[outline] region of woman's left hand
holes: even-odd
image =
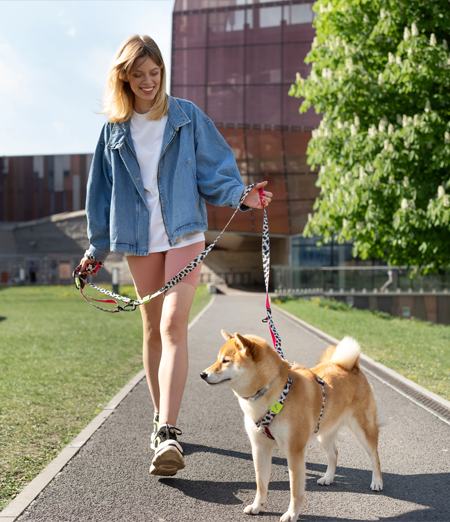
[[[263,181],[263,182],[256,184],[251,190],[246,198],[244,199],[243,204],[249,207],[257,209],[262,209],[263,207],[261,200],[264,202],[264,206],[267,207],[271,201],[273,195],[271,192],[265,191],[262,192],[262,197],[260,196],[259,189],[261,189],[267,185],[269,181]]]

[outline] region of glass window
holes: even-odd
[[[175,26],[174,29],[174,47],[176,48],[197,47],[206,46],[206,23],[207,17],[206,13],[195,13],[197,14],[181,15],[174,15]]]
[[[243,77],[244,73],[244,47],[216,47],[208,49],[208,84],[242,84],[244,79]]]
[[[308,214],[313,212],[313,208],[314,200],[296,200],[290,201],[289,208],[290,208],[291,226],[291,233],[295,234],[303,232],[304,227],[308,219]]]
[[[246,83],[255,84],[262,84],[281,83],[281,45],[269,44],[271,45],[266,45],[250,46],[246,47]]]
[[[286,43],[283,47],[283,82],[294,82],[296,77],[296,73],[299,72],[303,78],[308,77],[311,69],[311,64],[307,64],[303,61],[311,48],[311,42],[306,43]]]
[[[281,23],[282,9],[280,5],[275,7],[265,7],[252,9],[247,10],[247,44],[268,43],[281,42],[282,37],[281,28]]]
[[[284,172],[281,135],[281,131],[263,130],[256,129],[252,130],[248,129],[246,132],[249,169],[250,174],[280,173]]]
[[[238,10],[234,11],[229,11],[209,12],[209,30],[208,41],[209,45],[229,45],[244,44],[244,38],[245,10]]]
[[[205,72],[205,63],[206,49],[174,49],[172,55],[172,85],[181,85],[192,84],[196,85],[200,84],[203,85],[206,83]]]
[[[314,108],[312,107],[305,113],[299,114],[299,108],[303,99],[304,98],[298,98],[292,97],[287,94],[291,85],[286,85],[282,86],[284,96],[283,101],[283,125],[294,126],[304,126],[310,128],[316,128],[319,124],[321,120],[321,115],[316,114]]]
[[[310,166],[306,164],[307,157],[306,152],[308,143],[311,137],[311,132],[285,131],[284,134],[284,142],[287,173],[295,173],[310,172]]]
[[[220,123],[224,122],[229,123],[242,123],[243,119],[243,87],[239,86],[207,86],[207,115],[216,123]]]
[[[293,5],[283,5],[283,19],[285,23],[284,28],[284,41],[312,41],[315,34],[315,31],[312,25],[314,13],[311,9],[312,4],[297,4]]]
[[[246,101],[245,122],[251,124],[280,125],[281,121],[281,88],[278,84],[271,86],[246,86]]]
[[[175,0],[174,12],[181,11],[186,11],[190,10],[208,8],[210,0]]]
[[[287,176],[287,189],[289,194],[291,195],[292,199],[298,198],[299,199],[316,199],[320,194],[320,189],[316,186],[317,178],[317,174],[291,174]]]
[[[201,86],[173,86],[171,94],[172,96],[188,100],[192,102],[196,105],[202,110],[205,111],[205,87]]]

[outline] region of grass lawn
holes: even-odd
[[[346,335],[353,337],[361,344],[363,353],[450,401],[450,326],[436,325],[421,321],[396,318],[380,313],[376,315],[370,311],[352,309],[343,303],[339,303],[324,299],[316,299],[309,300],[299,299],[290,299],[283,302],[275,299],[274,303],[278,306],[337,339],[341,339]]]
[[[108,314],[89,306],[80,296],[74,287],[42,287],[3,288],[0,292],[0,510],[56,456],[101,410],[106,403],[142,368],[142,329],[140,312]],[[205,286],[199,286],[191,313],[191,320],[211,299]],[[135,298],[134,287],[120,287],[121,294]],[[93,296],[96,292],[90,288],[86,293]]]

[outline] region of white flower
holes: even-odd
[[[411,56],[413,54],[413,50],[412,48],[408,48],[407,52],[408,56]]]
[[[411,27],[411,33],[413,37],[415,37],[419,35],[419,32],[416,24],[414,22]]]
[[[332,12],[333,10],[333,6],[331,2],[328,4],[328,12]]]
[[[366,171],[373,172],[374,172],[374,169],[372,165],[371,164],[367,164],[366,169],[368,170]]]
[[[404,40],[406,41],[410,38],[411,34],[407,26],[406,28],[405,26],[404,31]]]
[[[388,183],[392,185],[395,184],[395,180],[394,176],[391,175],[389,178]]]
[[[377,133],[377,129],[376,129],[375,125],[372,124],[368,131],[369,136],[372,138],[374,138],[375,137]]]
[[[394,55],[390,52],[388,54],[388,60],[390,64],[391,64],[395,63],[395,59]]]
[[[435,45],[436,47],[437,41],[436,37],[434,33],[432,33],[430,37],[430,46],[434,47]]]
[[[393,135],[394,133],[394,128],[392,124],[389,124],[388,129],[388,135]]]
[[[317,46],[318,44],[318,40],[316,35],[313,39],[312,46],[313,47]]]
[[[419,116],[420,115],[416,114],[414,116],[413,122],[414,126],[416,126],[420,124]]]
[[[379,73],[378,78],[378,85],[382,85],[383,79],[383,74],[381,73]]]
[[[408,119],[406,115],[403,115],[402,120],[402,126],[405,127],[406,127],[408,123]]]
[[[429,113],[431,109],[431,105],[429,99],[427,99],[425,107],[425,112]]]
[[[401,202],[401,206],[402,210],[407,210],[408,208],[408,202],[406,198],[403,198]]]
[[[347,172],[345,176],[345,179],[347,183],[350,183],[352,178],[351,179],[351,175],[350,172]]]
[[[368,15],[365,13],[363,17],[363,20],[365,24],[368,24],[370,21]]]
[[[396,120],[399,125],[402,125],[402,119],[401,115],[397,114],[396,116]]]
[[[409,143],[405,138],[404,140],[404,144],[405,148],[409,149],[407,148],[409,148]]]
[[[357,130],[356,126],[352,123],[350,127],[351,135],[352,136],[356,136],[357,132]]]
[[[346,228],[349,224],[348,220],[344,218],[343,221],[343,228]]]
[[[362,230],[364,227],[364,223],[363,221],[359,221],[356,223],[356,227],[358,230]]]
[[[330,193],[330,202],[333,203],[334,203],[334,194],[332,193]]]
[[[312,214],[310,213],[308,213],[308,222],[312,220]]]
[[[442,43],[444,49],[447,50],[448,48],[448,44],[446,40],[444,38],[443,43],[443,45]]]
[[[450,207],[450,199],[448,195],[445,195],[443,199],[443,203],[444,207]]]
[[[351,73],[353,70],[353,62],[351,57],[346,59],[346,67]]]
[[[313,71],[311,71],[310,75],[311,79],[313,82],[317,82],[318,78],[316,73],[313,69]]]
[[[386,10],[383,7],[380,12],[380,18],[382,19],[386,18],[387,14]]]
[[[359,171],[359,178],[362,183],[367,177],[367,174],[362,166],[360,166]]]
[[[315,139],[319,137],[319,133],[318,129],[314,129],[311,134],[313,139]]]
[[[406,175],[403,180],[403,185],[406,189],[407,188],[409,187],[409,179]]]
[[[394,149],[393,146],[387,138],[384,142],[384,149],[389,152],[393,152]]]
[[[357,128],[360,124],[360,120],[358,116],[356,114],[354,117],[354,124]]]
[[[327,158],[327,166],[331,166],[332,163],[330,158]]]
[[[402,63],[401,57],[399,56],[397,56],[396,59],[396,63],[399,65],[403,64]]]
[[[415,209],[415,202],[414,200],[410,200],[409,202],[409,206],[411,209]]]
[[[301,75],[298,71],[296,74],[296,80],[297,82],[301,82],[302,78],[301,79]]]
[[[438,197],[441,198],[445,195],[445,189],[442,185],[438,187]]]
[[[348,192],[346,192],[344,197],[347,202],[350,201],[350,196]]]
[[[379,132],[385,132],[387,124],[387,121],[385,117],[384,117],[380,120],[378,128]]]
[[[338,129],[342,129],[343,127],[343,125],[341,121],[338,121],[337,124]]]

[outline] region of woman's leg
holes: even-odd
[[[158,375],[162,350],[160,327],[162,310],[164,301],[164,296],[163,294],[140,306],[143,325],[143,362],[147,380],[154,406],[154,412],[158,414],[160,405],[160,391]],[[165,284],[165,253],[153,253],[146,256],[127,256],[127,259],[139,299],[157,291]]]
[[[159,369],[160,403],[160,425],[167,423],[176,426],[179,411],[186,382],[188,370],[188,360],[187,339],[189,316],[200,272],[201,266],[198,267],[166,293],[162,309],[161,324],[162,354]],[[204,250],[204,242],[199,242],[182,248],[170,250],[166,255],[166,280],[168,281]]]

